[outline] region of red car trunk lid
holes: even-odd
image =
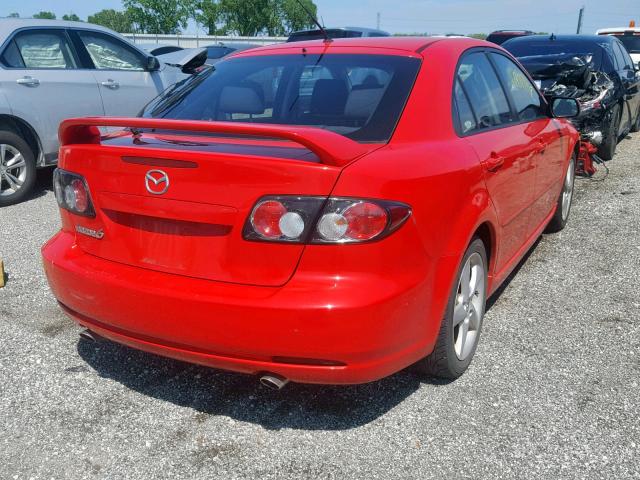
[[[96,210],[96,219],[69,215],[75,225],[105,233],[100,239],[78,233],[76,242],[83,251],[102,258],[134,266],[210,280],[270,286],[282,285],[291,277],[302,254],[303,245],[246,241],[242,237],[242,227],[256,201],[264,195],[285,194],[329,196],[343,165],[371,149],[331,132],[309,128],[140,119],[109,119],[94,118],[66,120],[60,127],[61,148],[60,168],[84,175]],[[157,129],[170,133],[121,133],[100,137],[95,127],[99,125]],[[258,139],[220,137],[219,133],[262,136]],[[207,133],[196,136],[176,135],[175,130]]]

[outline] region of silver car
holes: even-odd
[[[157,58],[146,53],[115,32],[99,26],[78,22],[25,19],[0,19],[0,207],[22,201],[33,187],[37,168],[57,163],[58,147],[57,129],[61,121],[70,117],[103,115],[112,116],[136,116],[143,106],[172,84],[185,78],[189,72],[177,64],[161,63]],[[205,60],[204,49],[193,53]]]

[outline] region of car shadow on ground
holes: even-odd
[[[190,407],[202,414],[231,417],[236,420],[254,423],[273,430],[284,428],[312,430],[345,430],[364,425],[374,420],[402,402],[425,382],[436,386],[445,385],[450,382],[423,378],[417,374],[407,370],[378,381],[366,384],[345,386],[289,384],[281,391],[273,391],[259,384],[258,378],[254,376],[231,373],[172,360],[139,351],[104,340],[93,342],[82,339],[78,343],[78,353],[100,376],[112,379],[137,392],[184,407]]]
[[[93,342],[81,338],[77,346],[79,354],[100,376],[114,380],[139,393],[181,406],[193,408],[205,419],[207,415],[222,415],[237,420],[258,424],[267,429],[345,430],[365,425],[375,420],[399,404],[425,384],[437,387],[448,385],[451,381],[423,377],[410,368],[383,379],[368,384],[343,386],[309,385],[290,383],[281,391],[272,391],[259,384],[257,377],[221,371],[164,358],[133,349],[105,340]],[[487,311],[491,308],[538,245],[538,241],[487,303]]]

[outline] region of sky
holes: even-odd
[[[427,33],[432,34],[455,33],[486,33],[498,29],[523,29],[559,33],[575,33],[580,6],[585,6],[582,33],[594,33],[597,28],[624,26],[633,18],[640,26],[640,0],[315,0],[321,18],[326,26],[353,26],[376,27],[378,13],[380,13],[380,27],[392,33]],[[85,20],[88,15],[105,8],[121,8],[121,0],[0,0],[0,17],[16,11],[23,17],[29,17],[41,10],[54,11],[59,18],[65,13],[75,13]],[[192,22],[185,33],[195,33],[196,26]]]

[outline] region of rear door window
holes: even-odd
[[[459,64],[456,78],[465,94],[475,115],[476,125],[476,130],[497,127],[507,124],[513,121],[509,103],[491,63],[483,52],[474,52],[463,57]]]
[[[3,54],[3,59],[7,66],[18,68],[36,69],[40,68],[47,69],[73,69],[77,66],[71,45],[64,31],[50,29],[44,30],[31,30],[18,33]]]
[[[477,128],[477,126],[474,113],[466,96],[460,84],[460,81],[456,79],[454,93],[458,119],[458,124],[460,129],[463,134],[469,133]]]
[[[501,54],[492,52],[490,54],[495,63],[496,68],[507,91],[511,98],[517,113],[519,121],[531,121],[544,115],[539,94],[537,90],[526,75],[522,71],[512,60]]]

